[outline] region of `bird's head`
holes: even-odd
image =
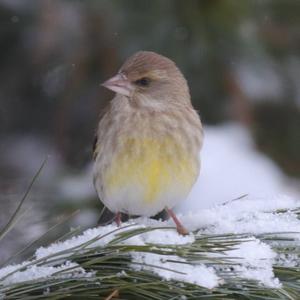
[[[160,102],[164,101],[173,102],[190,102],[189,90],[186,81],[184,77],[173,61],[163,56],[153,52],[145,51],[141,51],[136,53],[127,59],[117,74],[102,84],[105,87],[134,101],[134,100],[146,102]]]

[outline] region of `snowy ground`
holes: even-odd
[[[222,205],[217,205],[213,208],[205,209],[196,213],[179,216],[187,228],[196,232],[186,236],[180,236],[173,228],[156,230],[138,235],[120,243],[132,245],[145,245],[149,244],[180,245],[190,244],[194,242],[198,235],[209,234],[236,233],[248,233],[246,240],[239,243],[231,250],[216,254],[207,252],[208,256],[221,257],[234,257],[238,265],[234,267],[240,278],[257,280],[267,287],[277,288],[281,286],[279,281],[274,275],[272,268],[273,264],[295,266],[299,263],[295,257],[283,257],[264,242],[257,238],[258,234],[274,233],[295,238],[298,247],[300,243],[300,221],[292,210],[299,207],[299,201],[284,197],[255,199],[245,198]],[[92,273],[87,272],[70,260],[64,251],[72,248],[76,249],[88,241],[95,240],[87,247],[104,246],[114,238],[115,234],[106,235],[117,228],[114,223],[103,227],[88,229],[81,235],[68,240],[37,249],[34,261],[8,266],[0,270],[0,286],[23,282],[29,280],[46,278],[58,273],[64,276],[62,271],[72,269],[72,276],[83,277],[93,277]],[[152,271],[167,280],[174,279],[197,284],[204,287],[211,288],[221,285],[224,281],[217,273],[216,269],[203,263],[190,263],[181,257],[133,251],[132,253],[133,269]],[[157,221],[146,218],[140,218],[123,224],[125,231],[128,224],[135,224],[137,228],[147,226],[155,227],[164,226],[173,226],[172,221]],[[37,266],[36,261],[57,255],[62,258],[62,263],[58,266],[49,265]],[[283,209],[291,210],[285,213],[276,213]]]
[[[286,194],[292,196],[296,196],[300,194],[289,184],[289,180],[270,158],[256,150],[252,139],[247,129],[235,124],[229,124],[224,126],[212,127],[209,126],[205,127],[205,136],[204,145],[201,153],[202,165],[200,175],[188,199],[178,207],[178,211],[184,212],[193,211],[208,207],[234,199],[246,194],[252,197],[267,197],[282,194]]]

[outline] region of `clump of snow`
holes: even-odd
[[[75,278],[88,277],[92,275],[90,273],[86,273],[84,269],[79,266],[75,263],[66,260],[63,264],[56,266],[39,266],[35,264],[31,264],[27,261],[20,264],[12,265],[0,269],[0,284],[5,285],[9,285],[31,280],[45,279],[54,275],[57,273],[61,273],[57,277],[63,278],[70,277]],[[70,271],[67,274],[66,271]]]
[[[63,242],[54,243],[47,247],[41,247],[36,250],[35,255],[37,259],[41,259],[46,258],[54,253],[60,253],[63,258],[65,256],[64,252],[67,250],[83,247],[87,243],[94,240],[94,243],[91,243],[90,246],[100,246],[108,243],[114,238],[113,234],[109,235],[110,232],[116,229],[116,226],[113,224],[112,224],[99,228],[94,228],[88,229],[78,236],[75,236]]]
[[[159,230],[157,231],[150,231],[137,236],[135,236],[127,240],[126,239],[126,244],[139,245],[153,244],[166,245],[179,245],[190,244],[195,241],[194,235],[192,234],[185,236],[178,235],[178,233],[174,230]],[[165,222],[157,222],[148,218],[148,226],[155,226],[160,225],[165,226],[168,224]],[[137,220],[139,224],[144,224],[145,218],[141,219]]]
[[[251,240],[253,241],[244,242],[240,244],[233,250],[226,251],[226,255],[230,257],[235,257],[234,261],[235,261],[241,265],[234,266],[234,271],[237,272],[240,277],[247,279],[257,280],[259,278],[260,283],[270,287],[278,288],[282,287],[279,281],[274,275],[272,266],[275,258],[277,254],[272,250],[270,246],[256,239]]]
[[[96,228],[92,228],[84,231],[82,235],[73,237],[63,242],[54,243],[47,247],[41,247],[37,249],[35,255],[37,259],[45,258],[55,253],[60,253],[64,257],[64,251],[74,248],[86,247],[84,248],[103,246],[112,241],[117,236],[109,233],[116,230],[116,235],[128,229],[145,228],[145,226],[139,219],[140,224],[136,226],[136,222],[132,220],[124,224],[124,228],[119,228],[114,224]],[[193,234],[186,236],[179,236],[175,230],[155,230],[134,236],[126,240],[125,243],[129,245],[142,245],[154,243],[168,245],[168,244],[177,245],[185,244],[194,242],[194,238]],[[155,220],[151,220],[149,224],[155,224]],[[166,226],[166,223],[162,222],[161,223]],[[89,246],[84,244],[89,243]]]
[[[296,214],[291,211],[299,207],[300,207],[300,201],[297,201],[287,196],[275,196],[267,199],[262,197],[258,198],[245,197],[236,201],[229,202],[227,205],[217,205],[209,209],[204,209],[195,213],[190,213],[180,216],[188,229],[191,230],[201,229],[201,233],[216,233],[220,234],[231,233],[239,234],[246,233],[257,234],[277,232],[275,233],[286,232],[300,232],[300,223]],[[274,212],[282,210],[286,209],[291,210],[285,213],[276,213]]]
[[[221,279],[217,276],[215,271],[212,267],[208,267],[202,264],[194,265],[189,264],[187,261],[177,256],[161,255],[148,253],[132,252],[133,268],[137,270],[146,270],[151,271],[159,275],[164,279],[169,280],[177,280],[195,284],[211,289],[217,286]]]

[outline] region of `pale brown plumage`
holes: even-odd
[[[109,105],[99,124],[94,154],[95,159],[94,174],[94,183],[101,200],[108,208],[116,213],[125,212],[130,214],[153,215],[166,208],[176,223],[178,230],[184,233],[184,229],[169,209],[186,197],[197,177],[200,168],[199,153],[202,143],[202,129],[200,120],[198,115],[192,106],[187,82],[177,66],[169,59],[153,52],[141,51],[128,58],[116,76],[104,83],[104,86],[116,92],[116,95]]]

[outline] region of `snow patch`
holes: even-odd
[[[253,241],[245,242],[240,244],[233,250],[226,251],[226,255],[230,257],[235,257],[234,261],[235,261],[241,265],[234,267],[234,271],[237,272],[240,277],[247,279],[257,280],[259,278],[260,283],[266,286],[277,288],[281,287],[279,280],[274,275],[272,265],[275,258],[277,254],[272,250],[270,246],[256,239],[252,240]]]
[[[62,264],[58,266],[39,266],[34,264],[30,265],[30,262],[26,261],[20,264],[12,265],[0,269],[0,283],[3,285],[7,285],[20,283],[26,281],[36,280],[43,279],[53,276],[61,278],[75,278],[90,277],[92,273],[86,273],[84,269],[78,266],[78,264],[68,261],[66,261]],[[63,271],[70,271],[67,273],[60,273]],[[56,272],[58,274],[55,276]]]
[[[253,234],[289,232],[296,232],[300,233],[300,223],[298,217],[292,210],[300,207],[300,201],[297,201],[287,196],[274,196],[267,199],[262,197],[256,198],[246,197],[239,200],[230,202],[225,205],[221,205],[215,206],[209,209],[204,209],[195,213],[190,213],[183,215],[179,215],[188,229],[193,230],[200,229],[200,233],[216,233],[220,234],[231,233],[238,234],[249,233]],[[280,213],[280,210],[286,210],[290,210],[285,213]],[[295,235],[299,237],[299,233]]]
[[[182,213],[195,212],[205,208],[209,208],[216,204],[240,197],[242,195],[247,194],[252,198],[256,196],[260,196],[266,199],[275,195],[284,194],[294,197],[298,197],[299,193],[292,187],[287,184],[289,180],[272,160],[264,154],[258,152],[249,131],[239,125],[233,123],[221,126],[205,126],[204,130],[205,134],[203,148],[200,155],[202,160],[200,174],[187,200],[183,201],[176,209]]]
[[[300,202],[286,196],[275,196],[271,198],[255,198],[247,197],[185,215],[178,215],[181,220],[188,229],[197,233],[186,236],[182,236],[177,233],[171,220],[165,221],[158,221],[147,218],[138,218],[125,223],[119,228],[114,224],[86,230],[81,235],[37,249],[35,255],[35,260],[17,265],[8,266],[0,270],[0,285],[6,285],[26,281],[47,278],[51,276],[67,276],[92,277],[93,273],[87,272],[79,266],[70,261],[68,250],[80,251],[91,247],[102,247],[110,242],[128,245],[153,245],[153,253],[131,252],[132,262],[130,266],[136,270],[144,270],[156,273],[164,280],[178,280],[202,286],[210,289],[222,284],[226,280],[218,270],[218,266],[207,264],[203,261],[187,261],[182,257],[167,253],[170,247],[185,245],[194,243],[198,236],[205,234],[242,234],[247,233],[247,239],[238,241],[234,248],[221,254],[207,252],[207,258],[217,256],[221,258],[231,258],[236,263],[233,267],[232,275],[236,275],[241,278],[255,280],[261,284],[273,288],[278,288],[282,285],[274,275],[273,270],[273,263],[284,265],[286,259],[288,264],[294,263],[295,257],[286,258],[279,256],[272,250],[271,246],[259,240],[259,235],[269,233],[285,236],[291,236],[300,242],[300,222],[296,214],[293,210],[300,207]],[[119,237],[119,233],[134,229],[144,231],[125,240],[113,241]],[[39,260],[50,261],[52,257],[61,258],[60,265],[36,265]],[[154,252],[159,248],[154,245],[163,245],[166,255]],[[153,229],[147,232],[148,227]]]
[[[198,285],[206,288],[211,289],[217,286],[221,280],[216,274],[215,270],[211,267],[207,267],[201,264],[197,265],[192,265],[185,260],[177,256],[163,255],[154,254],[148,253],[137,253],[132,253],[133,263],[132,265],[134,269],[139,270],[144,270],[151,271],[157,274],[166,280],[177,280]]]

